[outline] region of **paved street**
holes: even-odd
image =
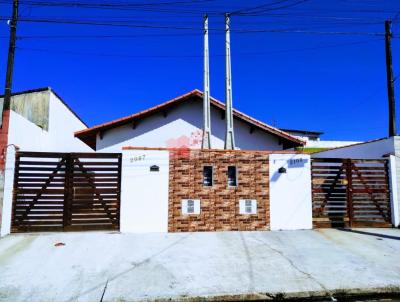
[[[95,232],[11,235],[0,240],[0,301],[138,301],[159,299],[216,298],[257,298],[264,299],[285,293],[285,297],[329,294],[334,296],[338,292],[400,291],[400,230],[390,229],[360,229],[352,232],[336,230],[262,232],[235,232],[160,234],[127,234]]]

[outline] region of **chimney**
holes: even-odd
[[[209,16],[205,15],[204,20],[204,70],[203,74],[204,78],[203,106],[203,132],[202,145],[202,149],[207,149],[211,148],[211,127],[210,104],[210,91],[209,68],[209,53],[208,30],[208,17]]]
[[[226,96],[225,94],[226,100],[226,131],[225,144],[224,148],[232,150],[235,149],[234,135],[233,124],[232,98],[231,74],[231,65],[230,42],[230,18],[228,12],[225,16],[226,35],[225,38],[226,52],[225,56],[226,60]]]

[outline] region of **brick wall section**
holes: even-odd
[[[4,111],[3,118],[3,124],[1,128],[0,129],[0,171],[4,171],[5,166],[5,162],[6,150],[8,143],[9,121],[10,114],[10,110],[6,110],[8,111]]]
[[[204,231],[222,231],[269,230],[269,154],[265,152],[233,151],[213,151],[189,150],[183,151],[171,150],[170,155],[169,198],[169,213],[168,226],[169,232]],[[181,199],[201,199],[201,215],[181,215]],[[257,199],[257,215],[247,215],[239,214],[239,199]],[[210,187],[203,187],[203,169],[204,165],[213,165],[214,186]],[[237,166],[238,184],[237,188],[228,188],[227,183],[227,170],[230,165]]]
[[[3,118],[3,124],[1,129],[0,127],[0,231],[1,229],[2,217],[3,213],[4,187],[5,165],[6,154],[6,150],[8,143],[9,121],[10,114],[10,110],[6,110],[8,111],[4,111]]]

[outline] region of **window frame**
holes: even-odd
[[[194,199],[190,198],[188,199],[181,199],[181,215],[184,216],[193,216],[200,215],[201,213],[201,199]],[[193,207],[190,207],[193,211],[194,212],[189,212],[189,203],[191,200],[193,203]]]
[[[202,176],[202,182],[203,188],[207,188],[215,186],[214,185],[214,166],[212,165],[203,165]],[[210,167],[211,169],[211,183],[210,185],[206,185],[205,182],[205,169],[206,167]]]
[[[237,188],[238,186],[238,169],[236,165],[229,165],[227,169],[226,176],[227,174],[227,187],[230,188]],[[229,182],[229,169],[230,167],[234,167],[235,169],[235,185],[230,185]]]
[[[242,215],[257,215],[259,214],[258,203],[257,199],[246,198],[244,199],[239,199],[239,214]],[[246,205],[247,201],[251,201],[251,207],[252,211],[254,208],[254,212],[248,213],[246,210],[248,209],[248,205]]]

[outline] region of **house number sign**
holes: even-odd
[[[304,165],[308,160],[305,158],[294,158],[296,159],[292,159],[288,160],[288,166],[289,168],[294,167],[299,167],[304,166]]]
[[[132,163],[140,161],[144,161],[145,159],[145,154],[141,155],[138,155],[130,158],[130,162]]]

